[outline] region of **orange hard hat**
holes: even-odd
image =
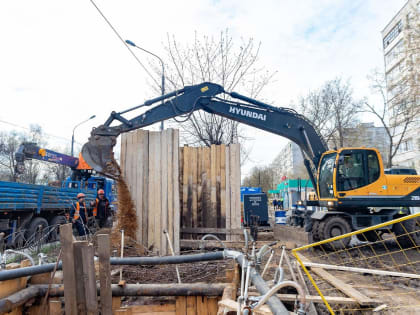
[[[104,194],[104,190],[103,189],[99,189],[98,192],[98,194]]]
[[[83,197],[84,199],[85,195],[84,193],[80,193],[76,195],[78,196],[77,197],[78,199]]]

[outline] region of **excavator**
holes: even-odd
[[[98,172],[112,178],[119,178],[120,172],[113,155],[113,148],[119,135],[126,132],[151,125],[161,121],[182,116],[187,120],[194,111],[201,110],[228,118],[284,137],[296,143],[301,148],[304,158],[304,164],[317,194],[317,199],[307,202],[327,210],[315,212],[311,217],[311,234],[314,241],[326,239],[364,228],[414,213],[420,209],[420,176],[385,174],[382,158],[378,150],[374,148],[359,147],[330,150],[320,134],[309,120],[292,109],[272,106],[235,92],[228,92],[218,84],[206,82],[200,84],[189,86],[147,101],[142,104],[120,112],[113,111],[103,125],[93,128],[89,141],[82,147],[82,155],[85,161]],[[394,225],[392,232],[401,236],[408,231],[417,244],[420,244],[419,220],[411,219],[404,222],[403,227]],[[128,120],[124,115],[137,109],[154,105],[159,104]],[[378,232],[364,233],[369,241],[375,241],[381,236]],[[351,238],[346,238],[335,244],[335,248],[346,247],[349,243]],[[401,237],[401,242],[409,242],[409,237]]]

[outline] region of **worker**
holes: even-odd
[[[73,207],[70,212],[70,217],[72,221],[73,224],[75,224],[78,231],[79,236],[83,236],[86,235],[87,231],[87,225],[89,214],[89,210],[86,205],[85,200],[85,194],[80,192],[77,196],[78,201],[73,204]]]
[[[100,228],[107,227],[107,222],[111,215],[111,212],[109,200],[105,197],[104,191],[103,189],[99,189],[98,191],[96,200],[90,204],[94,207],[93,210],[93,216],[95,217],[98,224]]]
[[[277,200],[275,199],[274,198],[272,202],[274,210],[277,210]]]
[[[282,196],[278,202],[278,206],[280,210],[283,210],[283,205],[284,199]]]

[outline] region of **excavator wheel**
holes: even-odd
[[[415,218],[413,219],[407,220],[393,225],[393,231],[397,238],[397,240],[401,247],[406,248],[414,247],[420,245],[420,218]]]
[[[378,233],[374,231],[368,231],[361,234],[357,234],[356,236],[359,241],[366,242],[366,241],[371,242],[375,242],[382,239],[380,235],[376,234]]]
[[[320,221],[318,220],[313,220],[312,228],[311,232],[312,236],[312,240],[313,242],[317,242],[321,240],[321,236],[319,228],[320,226]]]
[[[352,231],[352,229],[349,223],[345,218],[338,216],[331,216],[320,222],[319,230],[322,235],[322,239],[327,239],[331,238],[348,233]],[[328,249],[335,250],[344,249],[350,243],[351,237],[347,237],[342,239],[327,243],[323,246]]]

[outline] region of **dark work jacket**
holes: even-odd
[[[104,199],[96,198],[95,203],[95,208],[97,209],[96,214],[97,212],[96,216],[98,219],[102,218],[106,218],[111,215],[110,205],[108,199],[105,197]]]

